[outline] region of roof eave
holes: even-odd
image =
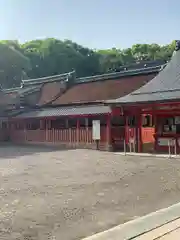
[[[80,84],[82,83],[86,83],[96,81],[104,80],[115,79],[121,77],[135,76],[140,75],[155,73],[159,72],[162,68],[162,65],[158,65],[160,66],[145,68],[140,69],[118,72],[116,72],[107,74],[92,76],[87,77],[83,78],[78,78],[76,79],[76,83]]]
[[[97,104],[102,105],[100,104],[104,105],[104,101],[89,101],[85,102],[75,102],[69,103],[59,104],[53,105],[55,104],[51,105],[47,105],[43,106],[45,105],[41,106],[39,104],[38,108],[51,108],[49,107],[53,108],[60,107],[70,106],[74,106],[89,105],[99,105]]]
[[[122,106],[126,106],[139,105],[137,106],[147,104],[147,105],[150,104],[161,104],[167,102],[168,105],[169,101],[171,103],[179,102],[180,104],[180,97],[179,99],[175,98],[176,99],[165,99],[161,100],[147,101],[131,102],[114,102],[116,101],[112,102],[114,101],[110,102],[105,102],[105,105],[111,105],[116,106],[114,105],[119,106],[117,105]]]

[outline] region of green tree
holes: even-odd
[[[23,45],[22,46],[24,54],[29,58],[31,62],[32,68],[29,72],[29,77],[41,77],[45,76],[58,74],[71,71],[75,68],[77,76],[85,76],[99,73],[99,55],[94,51],[90,49],[82,47],[82,46],[75,43],[69,40],[62,41],[57,39],[49,38],[50,39],[39,40],[28,42]]]
[[[70,40],[66,40],[62,41],[54,38],[50,38],[46,39],[29,41],[24,44],[20,44],[15,40],[5,40],[0,42],[0,84],[4,87],[12,87],[20,85],[22,77],[35,78],[63,73],[75,70],[77,77],[81,77],[110,72],[119,70],[123,65],[127,65],[146,60],[162,60],[167,61],[171,58],[175,45],[175,41],[167,45],[161,46],[157,44],[134,44],[131,48],[123,49],[114,48],[110,49],[95,50],[84,47]]]
[[[0,84],[2,88],[9,88],[13,87],[20,86],[21,80],[23,76],[30,67],[30,63],[28,58],[25,57],[22,53],[17,50],[16,49],[14,45],[8,44],[5,42],[0,42]]]
[[[123,55],[120,49],[113,48],[111,49],[103,50],[99,50],[98,52],[100,55],[100,62],[101,72],[105,72],[114,71],[119,68],[119,67],[123,65]]]
[[[132,49],[131,48],[127,48],[127,49],[122,50],[122,61],[123,65],[127,65],[132,63],[135,62],[135,58],[132,52]]]

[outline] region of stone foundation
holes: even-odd
[[[57,148],[66,150],[67,149],[90,149],[104,151],[112,151],[112,146],[106,143],[99,143],[97,149],[97,144],[95,142],[91,143],[71,143],[53,142],[38,142],[28,141],[26,142],[21,142],[17,143],[16,141],[16,144],[25,145],[38,146],[51,147],[55,147]]]

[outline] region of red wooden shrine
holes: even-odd
[[[21,88],[15,89],[7,90],[2,93],[12,100],[6,106],[1,118],[1,131],[0,140],[14,143],[18,143],[50,145],[56,145],[63,148],[90,148],[104,150],[123,151],[146,152],[168,152],[170,144],[173,151],[180,152],[180,97],[178,103],[178,86],[172,85],[180,81],[173,74],[178,66],[180,71],[180,52],[176,50],[176,53],[166,67],[161,65],[148,67],[147,66],[139,69],[127,70],[116,73],[95,76],[82,79],[75,79],[74,72],[45,78],[37,79],[23,80]],[[92,137],[92,124],[93,120],[100,120],[100,140],[98,146]],[[85,89],[90,91],[85,94]],[[173,86],[173,89],[168,89]]]

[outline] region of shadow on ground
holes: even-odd
[[[54,146],[39,146],[33,145],[29,146],[25,145],[18,145],[10,143],[0,143],[0,159],[9,158],[14,158],[23,156],[32,155],[38,153],[48,152],[65,151],[65,150],[68,151],[73,149],[61,149],[60,147]]]

